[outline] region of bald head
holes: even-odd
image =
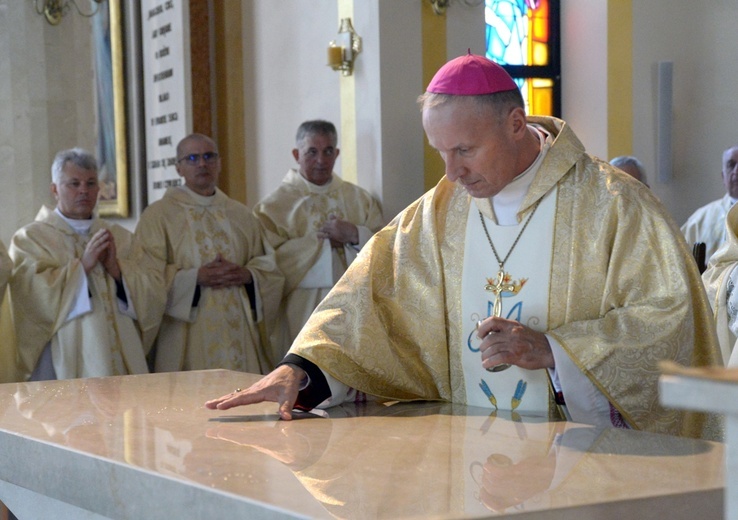
[[[184,180],[185,185],[194,192],[204,196],[214,195],[221,167],[220,159],[216,143],[208,136],[196,133],[187,136],[177,144],[177,158],[176,169],[178,173]]]
[[[185,153],[185,149],[191,141],[202,141],[207,143],[217,152],[217,146],[214,140],[208,136],[203,134],[198,133],[194,133],[185,137],[178,143],[176,151],[178,159],[182,157]]]

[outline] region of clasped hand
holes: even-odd
[[[224,259],[219,252],[214,260],[201,266],[198,270],[197,279],[197,283],[201,286],[214,288],[216,289],[247,284],[252,281],[252,274],[248,269],[239,265]]]
[[[115,280],[120,281],[121,277],[121,272],[118,262],[115,241],[111,232],[106,229],[100,229],[95,233],[87,244],[81,259],[81,262],[86,273],[89,273],[99,261],[103,267]]]
[[[511,364],[527,369],[554,368],[555,364],[553,354],[547,338],[543,333],[535,331],[515,321],[497,317],[489,317],[480,323],[476,335],[483,340],[480,347],[482,365],[486,370],[501,364]]]
[[[355,225],[350,222],[340,219],[334,215],[330,215],[327,221],[321,227],[318,233],[318,238],[323,239],[328,238],[331,243],[331,247],[336,248],[342,248],[344,244],[348,243],[353,244],[357,244],[359,240],[358,229]]]

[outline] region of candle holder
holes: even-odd
[[[98,13],[99,5],[105,0],[89,0],[91,10],[88,12],[83,11],[77,3],[77,0],[33,0],[35,5],[36,12],[40,15],[43,14],[49,24],[54,25],[60,24],[62,19],[70,9],[70,4],[74,6],[77,11],[80,15],[88,18],[93,16]]]
[[[433,10],[435,14],[440,16],[445,14],[449,4],[450,0],[430,0]]]
[[[343,18],[340,22],[337,39],[330,42],[329,46],[327,50],[328,66],[337,71],[340,70],[344,76],[348,76],[352,75],[355,58],[361,51],[362,44],[361,39],[354,29],[350,18]]]

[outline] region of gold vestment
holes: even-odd
[[[736,342],[736,338],[729,328],[728,321],[727,299],[729,276],[731,272],[738,264],[738,203],[728,211],[724,224],[726,240],[710,259],[707,269],[702,276],[709,300],[713,310],[717,333],[724,363],[733,366],[737,365],[738,357],[733,357],[734,347]]]
[[[285,353],[315,308],[319,304],[355,257],[357,251],[384,223],[380,205],[366,190],[343,180],[335,174],[329,184],[320,186],[308,182],[295,170],[289,170],[278,189],[267,197],[255,207],[254,213],[265,229],[265,236],[275,251],[277,264],[285,277],[285,288],[276,336],[272,342],[281,348],[281,354]],[[301,283],[309,271],[319,259],[324,240],[318,239],[317,233],[331,215],[354,224],[359,230],[360,241],[355,248],[346,244],[342,250],[332,249],[333,277],[321,287],[303,287]]]
[[[163,275],[165,286],[160,289],[171,300],[175,289],[185,295],[185,315],[160,309],[161,323],[156,341],[156,372],[221,368],[265,374],[274,366],[276,356],[262,339],[245,286],[235,286],[223,288],[200,287],[200,297],[195,308],[191,306],[196,289],[196,280],[193,276],[185,287],[175,287],[177,273],[182,270],[195,270],[220,255],[226,260],[248,268],[258,288],[264,324],[268,327],[274,323],[284,279],[277,269],[273,256],[266,251],[258,222],[246,206],[228,197],[218,189],[213,197],[196,196],[184,188],[169,188],[162,199],[150,205],[142,215],[135,233],[146,255]]]
[[[132,253],[132,233],[119,226],[95,217],[87,236],[78,234],[54,211],[42,206],[34,222],[22,228],[14,235],[9,252],[14,262],[14,270],[9,287],[9,297],[15,329],[21,371],[27,376],[35,367],[47,343],[51,342],[53,365],[58,379],[144,373],[148,372],[145,359],[146,349],[141,340],[141,332],[155,328],[156,324],[151,318],[151,279],[139,264],[128,260]],[[113,233],[120,270],[133,301],[127,303],[134,308],[138,320],[134,321],[119,310],[115,282],[99,262],[87,275],[80,261],[90,238],[103,227]],[[92,310],[68,321],[68,317],[74,305],[81,279],[87,276]]]
[[[600,160],[591,157],[566,123],[552,117],[529,117],[529,123],[541,125],[556,138],[518,211],[519,217],[556,185],[558,189],[555,216],[547,333],[555,337],[574,362],[633,428],[654,432],[720,439],[721,426],[717,417],[666,409],[659,404],[657,361],[667,359],[689,366],[720,365],[720,355],[702,282],[680,230],[648,188]],[[392,400],[443,400],[463,403],[465,393],[460,361],[461,332],[461,273],[463,268],[464,232],[471,198],[464,189],[445,179],[406,209],[373,238],[306,324],[290,351],[309,360],[340,381],[365,393]]]

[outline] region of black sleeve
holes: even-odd
[[[193,297],[192,306],[193,308],[198,306],[201,295],[201,290],[199,284],[196,287]]]
[[[248,296],[252,313],[254,320],[256,320],[257,313],[256,310],[256,298],[253,280],[252,281],[244,285],[246,291]]]
[[[116,288],[116,297],[125,304],[128,305],[128,303],[123,283],[121,277],[121,281],[115,280]]]
[[[331,392],[326,379],[319,367],[310,361],[296,354],[287,354],[283,360],[277,366],[291,364],[297,366],[306,372],[310,380],[309,384],[306,388],[299,392],[295,408],[308,411],[313,409],[322,402],[331,397]]]

